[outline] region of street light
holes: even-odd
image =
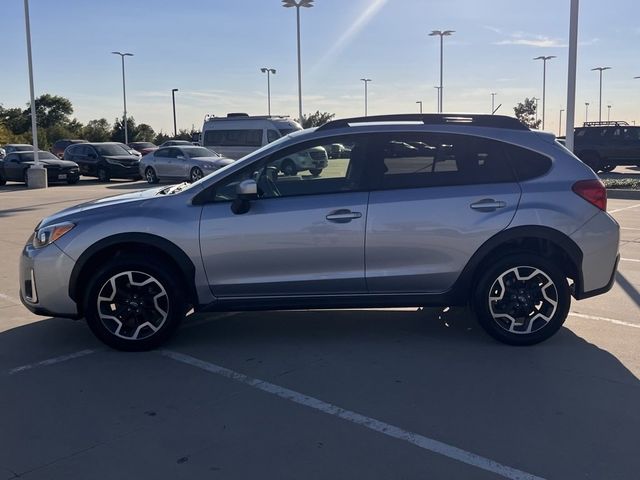
[[[34,164],[26,171],[27,179],[27,188],[47,188],[48,185],[46,169],[42,167],[39,158],[39,150],[37,132],[37,121],[35,101],[33,75],[31,44],[30,21],[28,0],[24,0],[25,21],[29,74],[31,119],[32,127],[32,135],[34,154]]]
[[[282,0],[282,6],[286,8],[296,7],[297,29],[297,49],[298,71],[298,79],[299,121],[302,122],[302,98],[301,75],[301,65],[300,42],[300,7],[307,8],[313,7],[314,0]]]
[[[133,53],[123,53],[116,51],[112,52],[112,54],[120,55],[122,62],[122,69],[123,91],[124,108],[123,121],[123,125],[125,137],[125,144],[128,144],[128,136],[127,119],[126,98],[125,75],[125,71],[124,56],[133,56]]]
[[[560,137],[561,136],[562,128],[562,114],[565,110],[564,109],[560,109],[559,120],[559,132],[558,136]]]
[[[585,123],[588,122],[588,108],[590,104],[589,102],[585,102]]]
[[[437,86],[433,87],[437,90],[437,106],[436,110],[439,114],[440,106],[440,91],[441,87]]]
[[[610,119],[610,113],[612,105],[608,104],[610,105],[607,105],[608,111],[607,116],[607,120],[609,123]]]
[[[603,121],[602,120],[602,72],[606,70],[613,68],[611,67],[595,67],[597,68],[592,68],[591,71],[599,71],[599,77],[600,81],[599,85],[599,122]]]
[[[176,88],[175,88],[171,90],[172,95],[173,113],[174,133],[174,137],[177,137],[177,129],[176,118],[175,99],[175,92],[180,91]]]
[[[361,78],[360,80],[364,82],[364,116],[366,117],[368,114],[368,89],[367,87],[369,82],[373,81],[372,80],[368,78]]]
[[[545,126],[545,108],[546,86],[546,62],[551,59],[556,58],[556,56],[539,56],[534,58],[534,60],[543,60],[543,83],[542,106],[542,130]]]
[[[495,95],[496,97],[497,93],[491,93],[491,112],[492,116],[495,110]]]
[[[415,102],[418,104],[419,104],[419,113],[422,114],[423,112],[423,102],[420,100]]]
[[[438,113],[443,113],[443,37],[452,35],[456,31],[450,30],[443,30],[445,31],[438,30],[434,30],[427,35],[432,36],[440,36],[440,79],[439,92]]]
[[[268,116],[271,116],[271,108],[270,103],[271,105],[270,94],[270,74],[276,74],[276,70],[272,68],[264,67],[259,70],[263,73],[267,74],[268,97]]]

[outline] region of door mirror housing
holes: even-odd
[[[231,209],[234,214],[238,215],[247,213],[250,209],[250,200],[257,199],[257,183],[252,179],[246,179],[237,184],[236,191],[237,198],[232,202]]]

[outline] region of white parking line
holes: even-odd
[[[640,207],[640,204],[636,204],[636,205],[629,206],[608,211],[609,214],[614,213],[625,210],[632,209]]]
[[[640,228],[628,227],[621,227],[623,226],[619,227],[624,230],[629,230],[640,231]]]
[[[494,473],[508,479],[529,480],[543,480],[539,477],[507,466],[492,460],[447,444],[360,414],[286,388],[239,373],[211,363],[203,361],[191,356],[168,350],[163,350],[161,354],[172,359],[249,386],[293,402],[348,421],[369,429],[414,445],[418,447],[463,463]]]
[[[11,375],[42,366],[47,366],[82,357],[96,352],[96,350],[87,349],[66,355],[61,356],[48,359],[38,362],[17,367],[9,370],[8,374]]]
[[[621,257],[620,259],[621,261],[636,262],[640,263],[640,260],[638,259],[633,259]]]
[[[574,312],[570,312],[569,315],[580,318],[588,319],[592,320],[603,321],[614,324],[634,328],[640,328],[640,324],[636,324],[622,321],[605,317],[588,315]]]

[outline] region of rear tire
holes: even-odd
[[[615,169],[617,165],[613,164],[604,164],[601,166],[601,170],[604,172],[609,172]]]
[[[177,273],[163,266],[158,262],[133,255],[123,255],[101,266],[89,280],[84,301],[84,310],[87,323],[92,331],[102,342],[115,349],[125,351],[143,351],[156,348],[168,339],[174,332],[184,317],[187,309]]]
[[[297,174],[297,170],[293,161],[289,159],[285,159],[283,162],[281,170],[285,176],[294,176]]]
[[[108,171],[103,167],[99,167],[97,171],[98,180],[101,182],[110,182],[110,176]]]
[[[190,182],[193,183],[199,180],[204,176],[202,171],[199,167],[195,167],[191,169],[191,170],[189,178],[190,178]]]
[[[78,183],[79,181],[79,177],[72,177],[67,179],[67,184],[72,185],[74,185]]]
[[[514,253],[499,259],[492,264],[476,283],[472,301],[472,305],[480,324],[487,333],[501,342],[512,345],[532,345],[548,339],[561,328],[569,312],[571,297],[566,277],[551,261],[532,253]]]
[[[601,159],[597,154],[593,153],[585,153],[580,157],[583,162],[588,166],[596,173],[601,169],[602,165]]]
[[[25,169],[23,179],[24,183],[27,188],[29,187],[28,176],[28,169]]]
[[[309,171],[312,176],[316,177],[320,175],[322,173],[323,169],[310,169]]]

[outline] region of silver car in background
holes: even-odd
[[[210,173],[233,162],[233,160],[222,157],[218,154],[206,148],[189,145],[180,145],[161,148],[142,157],[140,164],[140,174],[146,179],[149,184],[155,184],[162,180],[174,181],[179,180],[197,181]]]

